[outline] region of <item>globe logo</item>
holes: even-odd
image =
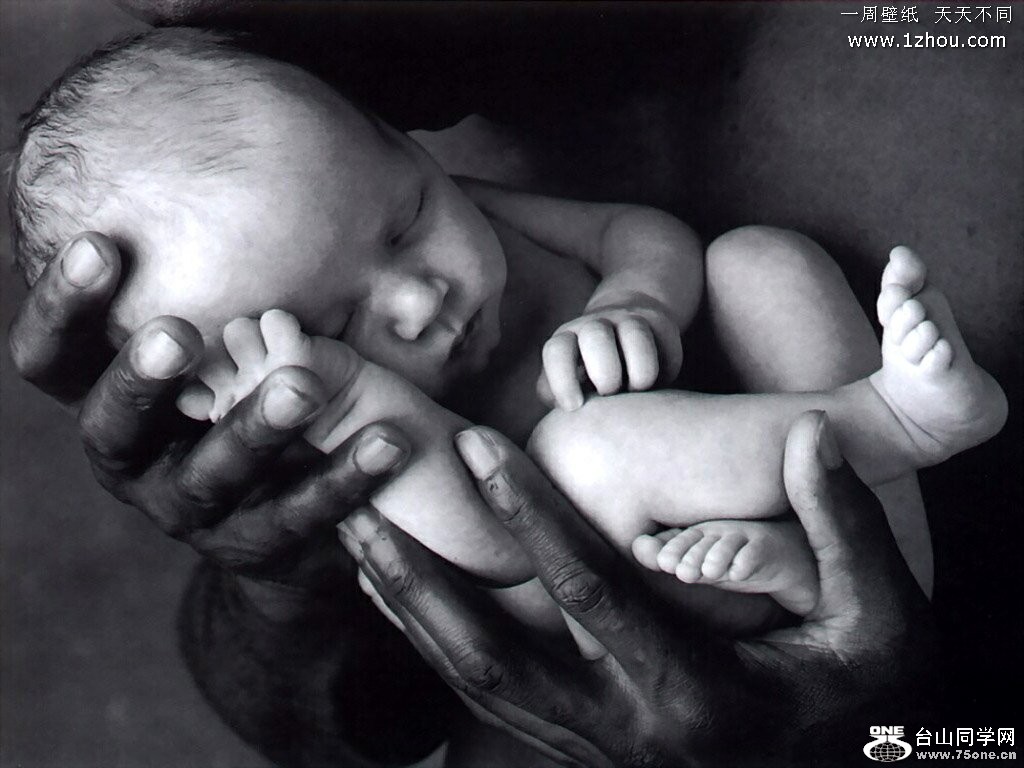
[[[873,738],[863,748],[864,755],[877,762],[895,762],[907,758],[912,752],[911,746],[899,738],[903,735],[903,726],[871,726],[869,733]]]
[[[880,762],[894,762],[904,759],[907,755],[906,749],[890,741],[875,742],[870,749],[869,756],[873,759]]]

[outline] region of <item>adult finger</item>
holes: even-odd
[[[627,371],[629,390],[634,391],[642,391],[650,389],[656,383],[659,371],[658,350],[654,335],[648,323],[640,318],[631,316],[622,321],[617,328],[618,339]]]
[[[322,455],[311,471],[303,462],[297,483],[270,488],[272,495],[264,503],[242,507],[211,527],[194,529],[189,536],[190,544],[203,554],[230,568],[264,578],[278,578],[285,581],[295,576],[296,570],[311,555],[311,547],[321,549],[324,542],[330,543],[332,529],[356,508],[366,504],[373,493],[401,469],[410,452],[407,438],[395,428],[386,424],[373,424],[363,428],[328,455]]]
[[[647,599],[648,593],[633,570],[624,567],[619,558],[529,460],[496,431],[475,426],[456,435],[457,449],[477,481],[479,491],[494,513],[525,549],[547,590],[560,606],[602,644],[634,680],[650,682],[665,675],[667,668],[679,663],[696,696],[700,691],[699,683],[710,683],[710,670],[723,675],[726,662],[710,659],[722,650],[697,633],[685,638]],[[681,642],[688,646],[685,655],[677,652]]]
[[[584,400],[578,376],[577,367],[579,360],[578,340],[575,334],[568,332],[557,332],[544,346],[542,352],[543,367],[553,396],[558,406],[566,410],[574,410],[582,406]]]
[[[119,281],[121,262],[116,248],[109,238],[89,231],[68,242],[47,266],[20,307],[11,325],[8,340],[13,360],[21,376],[48,394],[64,402],[76,401],[83,397],[113,355],[106,336],[108,306]]]
[[[594,669],[573,655],[555,656],[538,643],[534,643],[491,603],[486,593],[466,583],[450,566],[370,508],[358,510],[339,527],[344,544],[418,649],[452,687],[508,721],[509,707],[520,712],[515,724],[531,732],[529,718],[534,728],[544,721],[582,732],[592,731],[600,720],[601,708],[610,704]]]
[[[821,586],[821,597],[817,614],[847,614],[860,608],[870,608],[865,603],[888,603],[886,595],[894,588],[903,589],[911,577],[894,541],[881,505],[844,460],[827,416],[823,411],[803,413],[794,423],[787,438],[783,468],[786,491],[792,506],[805,530],[809,544],[817,559]]]
[[[151,450],[158,440],[162,445],[169,437],[155,426],[174,409],[174,399],[186,379],[198,364],[202,356],[203,342],[196,328],[179,318],[161,317],[149,322],[130,339],[87,396],[80,413],[79,426],[86,449],[95,468],[105,475],[130,474],[150,460]]]
[[[579,349],[588,376],[599,395],[609,395],[619,391],[622,387],[622,366],[614,326],[609,322],[602,320],[596,320],[585,325],[577,332]]]
[[[296,367],[284,367],[271,372],[254,392],[237,405],[181,459],[175,475],[174,489],[180,498],[175,522],[186,530],[205,528],[219,522],[226,510],[231,510],[259,484],[284,450],[307,427],[326,401],[323,383],[308,370]]]

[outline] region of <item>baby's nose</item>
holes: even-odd
[[[395,333],[401,338],[408,341],[415,341],[423,332],[439,315],[450,286],[444,279],[434,276],[423,278],[410,278],[402,281],[397,288],[392,300],[392,307]]]

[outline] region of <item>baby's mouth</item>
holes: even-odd
[[[453,342],[449,355],[450,358],[457,358],[465,351],[474,335],[479,323],[481,313],[479,309],[470,318],[456,337]]]

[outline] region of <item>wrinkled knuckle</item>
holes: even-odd
[[[179,519],[191,516],[207,519],[217,514],[223,505],[219,495],[215,480],[210,474],[195,466],[190,466],[182,471],[175,481],[176,497],[184,513],[177,515]]]
[[[391,559],[380,568],[380,574],[385,588],[397,601],[403,602],[409,599],[415,592],[417,581],[412,568],[403,559]]]
[[[93,465],[99,465],[106,472],[117,474],[124,474],[128,468],[130,456],[122,456],[107,442],[104,428],[106,424],[103,414],[97,413],[88,409],[83,409],[80,413],[78,419],[78,430],[79,436],[88,457]]]
[[[521,526],[529,523],[533,510],[533,504],[530,497],[517,487],[515,483],[510,483],[500,473],[489,480],[489,487],[495,501],[500,508],[505,524],[511,527]]]
[[[142,412],[152,404],[152,396],[148,393],[140,391],[140,381],[129,366],[115,365],[108,375],[106,382],[107,390],[117,403],[134,411]]]
[[[30,313],[43,329],[52,330],[60,329],[65,326],[68,314],[68,303],[66,297],[55,295],[53,289],[54,285],[51,281],[48,285],[39,285],[33,295],[29,298],[31,311]]]
[[[176,505],[168,503],[154,503],[152,501],[144,506],[142,510],[157,528],[166,535],[182,542],[190,537],[192,530],[181,511]]]
[[[179,541],[184,541],[189,538],[192,529],[184,520],[181,516],[169,514],[161,512],[153,512],[150,516],[154,523],[163,533],[172,538]]]
[[[35,355],[33,347],[29,344],[12,328],[8,340],[8,348],[15,368],[20,376],[27,381],[34,383],[39,377],[39,365]]]
[[[493,654],[489,649],[471,647],[462,650],[456,654],[453,663],[465,685],[474,690],[490,693],[495,693],[504,689],[508,680],[508,665]]]
[[[129,502],[125,479],[128,474],[126,469],[121,462],[105,462],[87,452],[90,462],[90,469],[94,478],[102,488],[119,500],[125,503]]]
[[[603,581],[590,571],[578,563],[573,563],[556,570],[552,577],[552,592],[557,601],[564,606],[584,614],[592,612],[604,603],[607,589]]]

